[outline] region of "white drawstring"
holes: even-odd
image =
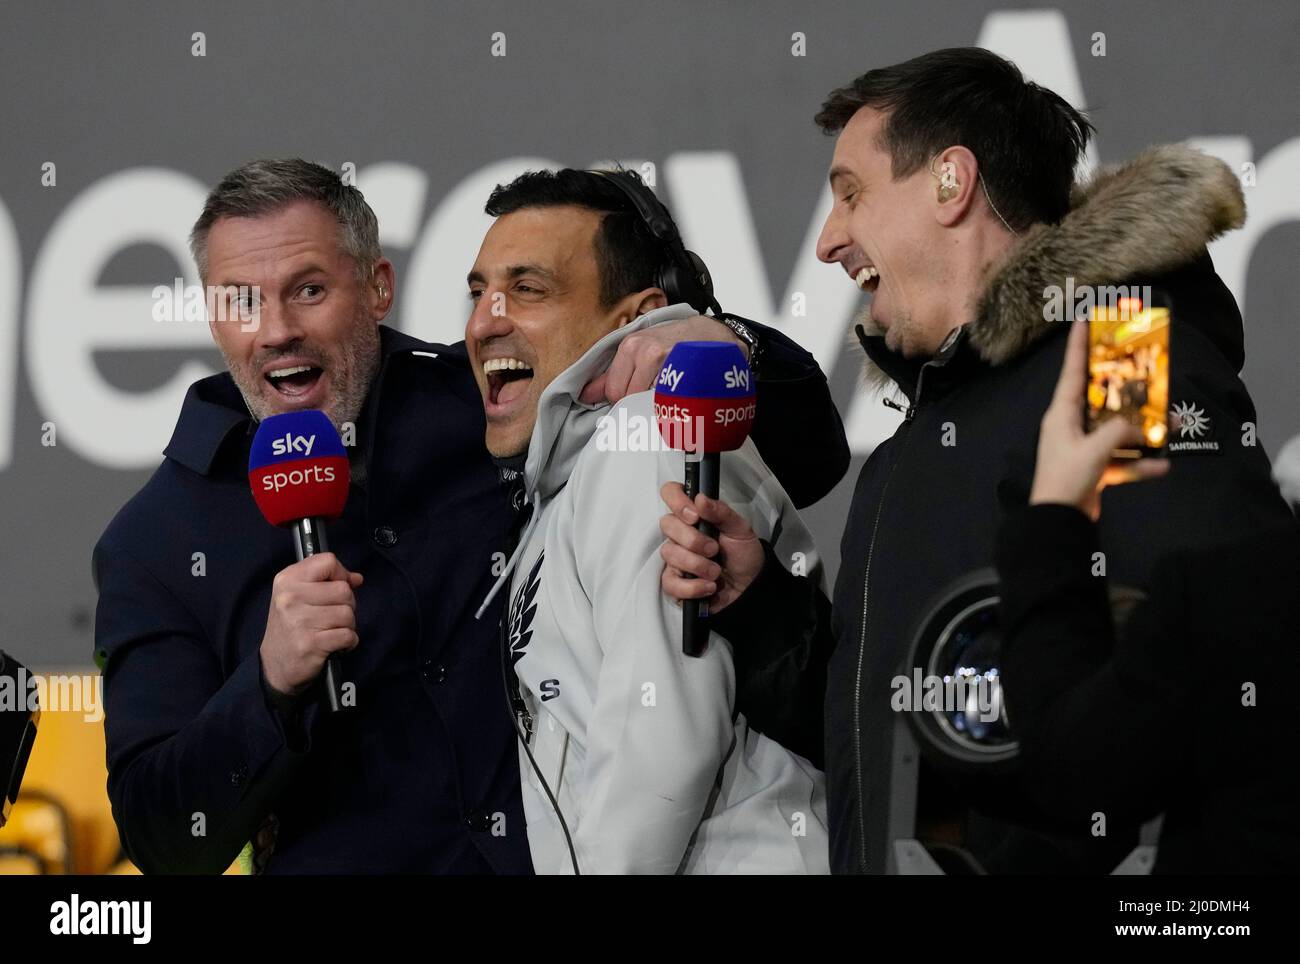
[[[504,570],[497,579],[475,614],[475,619],[479,620],[498,592],[508,581],[513,570],[527,545],[532,532],[539,519],[540,514],[534,505],[534,510],[520,537],[519,541]],[[525,506],[533,500],[526,499]]]

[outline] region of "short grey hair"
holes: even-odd
[[[222,217],[258,217],[273,213],[289,204],[304,200],[320,203],[338,221],[340,247],[356,261],[359,282],[365,285],[372,279],[375,263],[383,257],[379,242],[377,218],[358,188],[343,183],[339,174],[321,165],[298,158],[253,160],[226,174],[207,196],[203,210],[190,233],[189,244],[202,282],[207,283],[208,261],[207,241],[210,228]]]

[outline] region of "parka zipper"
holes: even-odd
[[[862,677],[866,643],[870,572],[878,528],[889,486],[902,454],[901,448],[893,460],[881,491],[872,528],[870,545],[864,569],[862,599],[861,627],[855,681],[853,723],[858,810],[859,849],[858,860],[860,871],[864,874],[868,872],[866,856],[865,801],[862,755],[861,701]],[[913,421],[921,396],[922,384],[927,367],[945,364],[946,360],[938,362],[932,360],[925,363],[919,371],[915,390],[907,406],[891,398],[881,399],[884,405],[904,413],[905,425]]]
[[[885,406],[896,410],[904,414],[910,421],[910,407],[892,398],[882,398],[882,402]]]

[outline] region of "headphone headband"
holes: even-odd
[[[721,308],[714,296],[711,276],[699,255],[686,249],[676,225],[668,209],[633,170],[592,170],[586,172],[603,177],[626,197],[651,234],[663,247],[667,256],[664,264],[657,274],[657,286],[664,290],[671,303],[685,302],[701,312],[712,309],[715,314],[721,314]]]

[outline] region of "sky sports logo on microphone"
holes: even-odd
[[[324,413],[313,409],[270,416],[261,422],[252,444],[249,462],[249,479],[253,497],[266,518],[275,525],[284,525],[306,518],[335,518],[341,514],[347,498],[350,476],[347,454],[337,431]]]
[[[266,470],[259,474],[264,491],[279,492],[288,487],[304,485],[331,483],[337,479],[334,466],[314,463],[286,470]],[[305,435],[287,432],[281,437],[274,438],[271,442],[271,451],[273,456],[289,458],[300,461],[311,457],[317,438],[316,434]]]
[[[733,365],[731,369],[724,373],[724,383],[726,387],[749,391],[751,386],[751,372],[747,366],[742,369]]]
[[[309,435],[295,435],[291,432],[286,432],[283,438],[275,438],[271,443],[272,454],[276,456],[291,456],[296,457],[299,453],[304,457],[309,457],[312,453],[316,438],[315,434]]]
[[[751,372],[747,365],[740,365],[732,364],[730,368],[723,372],[723,387],[728,390],[737,390],[747,392],[751,389]],[[686,372],[676,368],[670,361],[662,368],[656,387],[666,388],[668,392],[676,392]]]
[[[664,387],[669,391],[675,391],[685,373],[677,369],[670,363],[665,365],[661,372],[657,382],[657,386]]]
[[[756,414],[756,401],[732,405],[724,404],[710,406],[711,423],[722,428],[738,422],[752,422]],[[655,418],[661,422],[665,421],[683,423],[699,422],[697,431],[701,431],[706,417],[697,414],[696,408],[688,404],[662,403],[656,401],[654,408]]]
[[[336,479],[336,471],[334,466],[313,464],[287,471],[263,471],[260,475],[263,491],[278,493],[286,489],[298,486],[334,483]]]
[[[741,351],[736,345],[725,342],[683,342],[674,346],[666,360],[656,384],[654,399],[654,411],[660,434],[669,448],[702,453],[729,451],[740,447],[748,435],[756,414],[756,401],[752,373]]]

